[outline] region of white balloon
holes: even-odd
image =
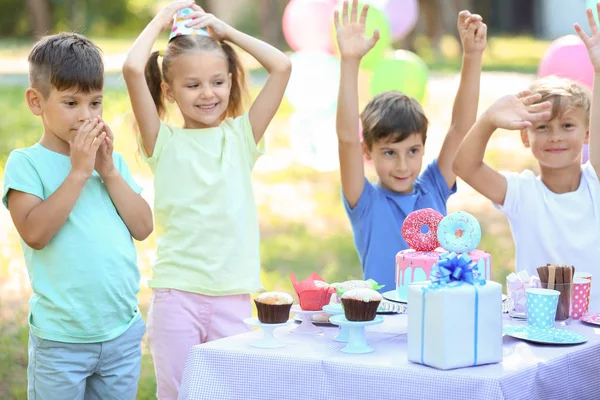
[[[290,118],[290,142],[296,161],[319,171],[333,171],[339,169],[338,143],[336,131],[336,117],[334,112],[323,114],[318,114],[306,112],[295,112]]]
[[[338,93],[340,74],[340,63],[337,58],[329,54],[311,51],[301,51],[293,54],[290,58],[292,65],[292,73],[285,94],[286,98],[295,109],[304,111],[323,112],[335,108]]]

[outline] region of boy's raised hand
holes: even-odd
[[[101,130],[105,125],[96,118],[84,121],[79,128],[74,138],[69,141],[70,148],[71,168],[72,172],[79,173],[85,179],[89,178],[94,170],[98,150],[100,146],[104,141],[107,134]]]
[[[575,23],[574,27],[579,36],[584,43],[588,51],[589,57],[596,73],[600,73],[600,31],[597,24],[591,9],[587,9],[586,13],[591,32],[591,36],[588,36],[583,30],[579,24]],[[600,2],[596,6],[598,11],[600,12]]]
[[[348,1],[344,1],[342,9],[342,16],[340,21],[339,11],[335,10],[334,15],[334,19],[337,35],[337,39],[340,52],[342,58],[353,58],[360,59],[367,54],[370,49],[373,48],[379,39],[379,31],[375,30],[371,38],[367,38],[365,34],[365,28],[369,5],[365,5],[362,10],[358,18],[358,0],[353,0],[350,12]]]
[[[485,120],[496,128],[512,130],[520,130],[525,129],[531,126],[533,122],[547,121],[550,117],[552,104],[548,101],[536,104],[541,98],[541,94],[535,94],[530,90],[526,90],[514,95],[508,95],[501,98],[494,103],[486,112],[484,116]]]
[[[487,43],[487,25],[483,21],[481,16],[477,14],[471,14],[469,11],[465,10],[459,13],[457,23],[457,27],[462,44],[464,54],[481,54],[485,50]]]
[[[114,139],[114,135],[108,124],[102,120],[98,121],[103,124],[104,132],[106,135],[104,139],[100,145],[96,154],[96,159],[94,168],[103,179],[106,179],[109,175],[115,171],[115,168],[113,159]]]

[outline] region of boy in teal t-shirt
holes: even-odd
[[[101,118],[104,70],[100,49],[83,36],[71,32],[41,38],[29,55],[31,87],[25,91],[28,105],[33,114],[42,118],[43,138],[32,147],[14,150],[10,155],[5,168],[3,200],[21,237],[24,255],[33,291],[30,301],[28,384],[28,398],[52,398],[69,399],[102,398],[135,399],[140,370],[141,340],[146,329],[137,305],[140,276],[136,263],[136,252],[132,238],[143,241],[153,230],[151,208],[140,195],[141,188],[135,184],[121,155],[113,152],[113,134]]]

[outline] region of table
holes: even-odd
[[[192,347],[188,356],[181,385],[179,399],[227,399],[341,399],[382,400],[386,399],[503,400],[573,400],[600,399],[600,328],[574,320],[568,328],[588,336],[586,344],[570,346],[539,345],[503,336],[503,363],[444,371],[407,361],[407,314],[387,315],[383,324],[367,327],[367,341],[376,350],[372,353],[359,355],[346,354],[339,351],[345,344],[331,340],[338,332],[337,326],[326,327],[322,335],[302,335],[291,333],[296,324],[276,329],[275,336],[287,346],[276,349],[253,348],[250,344],[262,336],[262,332],[254,331]],[[506,316],[504,324],[520,324]]]

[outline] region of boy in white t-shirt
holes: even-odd
[[[508,217],[516,249],[516,271],[526,270],[531,274],[537,274],[536,267],[550,263],[574,265],[576,271],[589,272],[600,280],[600,183],[598,179],[600,168],[600,144],[598,136],[600,125],[600,109],[597,103],[591,106],[588,92],[579,85],[569,80],[552,77],[536,81],[529,90],[513,95],[502,97],[481,116],[461,144],[453,165],[455,173],[476,190],[491,200]],[[531,150],[539,165],[540,175],[536,177],[530,169],[519,173],[499,173],[483,162],[486,145],[497,128],[519,130],[523,144]],[[586,44],[596,71],[594,90],[596,99],[600,99],[600,33],[593,28],[594,35],[590,38],[576,25],[577,31]],[[591,311],[600,311],[600,284],[592,285]],[[582,146],[590,141],[589,162],[581,166]],[[590,121],[593,135],[590,140]],[[592,54],[595,50],[597,54],[595,61]]]

